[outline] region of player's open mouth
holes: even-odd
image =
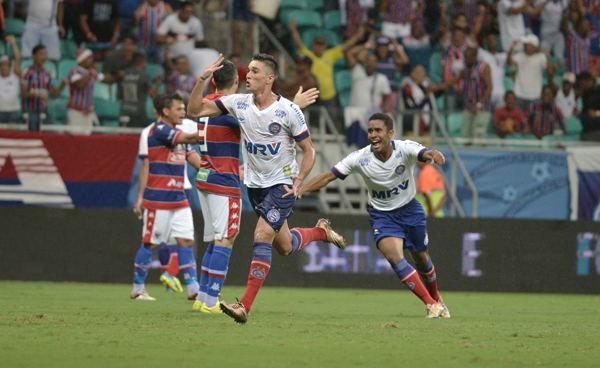
[[[375,149],[380,147],[380,141],[372,141],[370,142],[373,148]]]

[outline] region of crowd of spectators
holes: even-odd
[[[345,105],[357,111],[381,111],[401,120],[405,132],[428,134],[432,110],[439,109],[446,114],[462,113],[460,135],[467,138],[485,137],[493,131],[501,138],[518,134],[539,137],[564,134],[566,122],[573,117],[581,119],[583,140],[598,140],[600,135],[600,89],[594,82],[600,74],[600,8],[594,1],[564,0],[323,0],[324,11],[340,10],[342,26],[338,33],[344,40],[337,46],[331,39],[319,34],[308,42],[294,18],[281,25],[290,31],[292,51],[298,54],[292,78],[277,79],[275,88],[286,97],[292,97],[299,87],[320,89],[319,104],[325,107],[336,123],[343,122]],[[80,126],[96,123],[93,96],[96,83],[116,84],[117,96],[121,101],[120,125],[125,126],[145,126],[146,96],[152,96],[162,88],[168,92],[179,91],[186,99],[194,85],[195,49],[206,47],[202,21],[194,15],[194,6],[205,7],[211,1],[147,0],[2,0],[4,15],[23,18],[25,24],[20,46],[9,34],[5,41],[11,55],[0,58],[0,95],[0,122],[17,121],[22,110],[24,119],[34,131],[48,119],[47,108],[49,97],[64,96],[63,89],[69,85],[67,123]],[[66,38],[74,41],[79,47],[68,79],[56,84],[44,64],[63,60],[61,40]],[[235,53],[252,44],[250,29],[236,24],[233,34]],[[247,1],[235,0],[233,17],[249,24],[254,20]],[[219,4],[214,18],[225,19],[225,0],[213,0]],[[21,105],[15,110],[15,81],[20,78]],[[231,56],[243,78],[245,68],[238,53]],[[21,58],[34,60],[27,69],[20,71]],[[347,68],[345,78],[333,78],[341,66]],[[340,95],[340,84],[347,86],[347,96]],[[149,66],[161,65],[164,75]]]
[[[463,0],[440,1],[436,0],[324,0],[325,8],[341,10],[343,44],[328,48],[327,37],[316,35],[310,49],[306,46],[293,18],[288,26],[298,53],[312,59],[311,70],[321,90],[321,102],[334,115],[343,96],[336,96],[345,80],[335,80],[336,66],[344,57],[352,84],[345,114],[355,114],[356,108],[381,111],[393,116],[404,113],[404,132],[418,126],[419,134],[427,134],[430,111],[438,107],[445,113],[462,112],[461,136],[467,138],[484,138],[494,131],[500,137],[516,134],[538,137],[565,134],[565,122],[573,116],[582,120],[582,140],[597,140],[600,135],[600,108],[595,80],[600,74],[600,7],[594,1],[572,0],[497,0],[493,1]],[[442,81],[456,83],[436,86],[430,80],[438,70]],[[431,56],[438,51],[441,55],[441,62]],[[578,97],[583,103],[581,108],[577,105]]]

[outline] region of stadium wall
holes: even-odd
[[[600,293],[600,223],[594,222],[488,219],[431,219],[428,224],[430,252],[436,267],[441,290],[507,292],[581,293]],[[141,223],[129,210],[111,209],[65,209],[30,207],[0,207],[0,280],[20,280],[130,283],[132,279],[132,265],[141,237]],[[344,287],[378,289],[404,289],[373,245],[367,216],[331,216],[334,226],[347,238],[349,246],[344,253],[325,243],[308,244],[300,253],[283,259],[273,252],[273,266],[265,285],[304,287]],[[252,214],[244,214],[228,272],[227,285],[245,285],[252,252],[252,235],[256,217]],[[295,213],[291,222],[296,226],[311,227],[319,217],[314,213]],[[194,219],[199,235],[203,226],[201,212],[194,212]],[[148,278],[149,283],[158,281],[158,270],[152,270]],[[197,249],[202,257],[206,245],[200,241]]]

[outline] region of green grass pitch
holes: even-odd
[[[452,319],[426,320],[423,304],[408,291],[336,289],[263,288],[258,297],[248,323],[240,327],[225,315],[208,315],[190,312],[192,304],[181,294],[165,294],[161,285],[148,286],[149,294],[158,298],[155,303],[129,300],[131,285],[30,282],[0,282],[0,367],[22,367],[253,367],[471,367],[600,367],[600,296],[479,293],[442,293],[452,314]],[[225,286],[222,297],[228,301],[235,301],[234,296],[242,297],[243,288]]]

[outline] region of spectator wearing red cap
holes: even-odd
[[[20,54],[13,35],[8,35],[5,40],[10,43],[12,47],[14,58],[14,65],[11,71],[11,59],[6,55],[2,55],[0,58],[0,123],[15,123],[19,122],[19,105],[20,71]]]
[[[76,54],[77,56],[76,60],[78,65],[69,73],[70,91],[70,96],[67,107],[67,124],[71,126],[78,127],[77,133],[90,134],[92,126],[99,124],[99,120],[94,111],[93,98],[94,82],[99,81],[107,83],[113,83],[116,79],[107,73],[107,75],[97,72],[98,64],[94,62],[93,52],[89,49],[79,49]]]

